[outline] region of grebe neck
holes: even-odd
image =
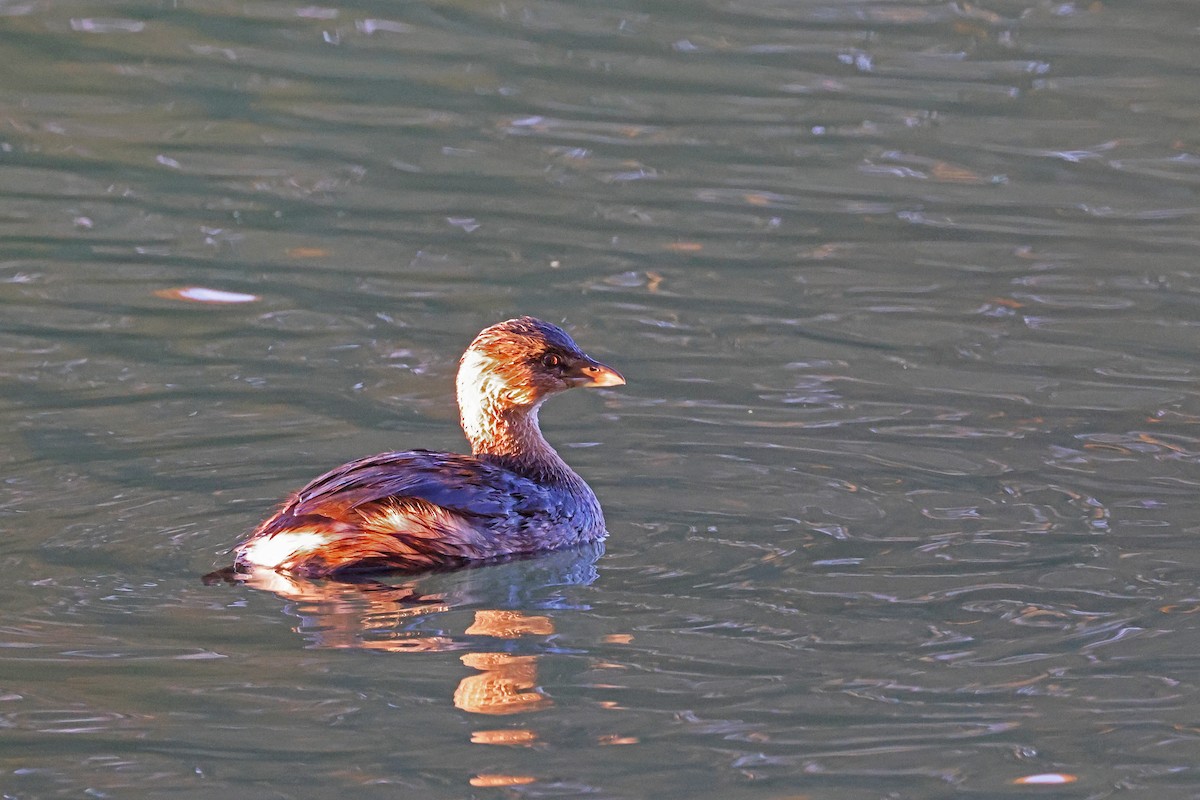
[[[492,415],[481,425],[474,426],[467,434],[474,454],[494,463],[542,483],[568,486],[582,482],[543,436],[540,429],[538,417],[538,405],[531,408],[509,408]]]

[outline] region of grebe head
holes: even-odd
[[[525,316],[500,322],[481,331],[461,358],[457,382],[458,399],[465,416],[468,407],[480,402],[499,410],[534,408],[550,395],[575,387],[603,387],[623,385],[625,381],[620,373],[585,354],[566,332],[557,326],[532,317]]]
[[[462,356],[457,377],[457,396],[462,426],[474,453],[557,462],[557,457],[541,435],[538,424],[538,408],[547,397],[574,387],[601,387],[622,385],[626,382],[618,372],[586,355],[562,328],[531,317],[522,317],[498,323],[481,331]]]

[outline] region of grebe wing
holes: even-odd
[[[296,516],[310,515],[335,516],[376,504],[408,500],[423,501],[452,513],[482,520],[492,516],[525,515],[547,510],[551,506],[548,490],[529,479],[471,456],[414,450],[379,454],[345,464],[317,478],[298,492],[286,506],[283,513]]]
[[[364,570],[393,569],[419,570],[541,549],[540,536],[565,514],[549,491],[527,478],[469,456],[408,450],[369,457],[336,468],[306,486],[237,548],[237,564],[241,567],[259,566],[317,576]]]

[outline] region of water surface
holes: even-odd
[[[0,0],[0,559],[8,578],[1,589],[0,790],[10,797],[490,797],[719,798],[1195,795],[1200,636],[1194,549],[1199,506],[1200,90],[1194,70],[1200,10],[1191,0],[1075,3],[641,2],[95,4]],[[546,433],[602,497],[612,533],[605,547],[455,572],[345,585],[280,578],[250,586],[204,585],[200,578],[289,491],[341,461],[393,447],[463,448],[451,394],[458,354],[481,326],[525,312],[564,322],[583,346],[627,375],[629,386],[556,398],[542,413]],[[1066,782],[1056,789],[1019,783],[1033,775]]]

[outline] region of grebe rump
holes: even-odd
[[[456,384],[461,423],[472,448],[472,456],[419,450],[384,453],[351,462],[322,475],[300,490],[235,549],[235,571],[264,568],[314,577],[380,570],[418,570],[462,565],[472,561],[540,551],[600,540],[606,535],[603,513],[593,492],[542,437],[537,412],[545,398],[574,387],[609,387],[626,383],[618,372],[586,355],[563,329],[530,316],[500,322],[481,331],[461,357]]]

